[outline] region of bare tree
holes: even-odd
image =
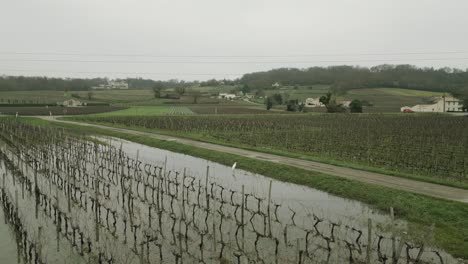
[[[176,87],[175,90],[178,95],[179,93],[179,96],[183,96],[181,95],[185,94],[186,90],[185,87],[181,86],[180,87]]]
[[[198,100],[202,95],[200,91],[194,91],[191,93],[193,98],[193,103],[196,104],[198,103]]]

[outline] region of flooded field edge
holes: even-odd
[[[100,145],[48,131],[55,139],[38,142],[33,146],[22,143],[19,132],[17,140],[4,140],[1,146],[2,204],[5,218],[14,231],[8,237],[15,242],[24,261],[31,263],[78,263],[166,263],[219,261],[229,263],[331,263],[360,262],[385,263],[389,261],[422,261],[426,263],[458,263],[455,259],[442,250],[430,247],[432,229],[416,230],[405,221],[396,221],[387,214],[383,214],[362,203],[341,198],[303,186],[272,180],[268,178],[201,159],[113,138],[98,138],[107,145]]]

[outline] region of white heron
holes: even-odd
[[[235,180],[236,178],[235,173],[236,165],[237,167],[237,162],[235,162],[232,167],[232,176]]]

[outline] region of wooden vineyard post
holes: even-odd
[[[120,159],[121,165],[121,170],[120,181],[122,196],[122,208],[125,213],[125,188],[124,184],[125,178],[125,174],[124,159],[122,158]]]
[[[205,181],[205,191],[206,201],[207,209],[209,209],[209,198],[210,200],[209,196],[208,189],[208,184],[209,180],[208,182],[209,172],[209,166],[207,166],[206,176]]]
[[[183,262],[183,250],[182,235],[182,223],[183,219],[182,217],[184,214],[184,212],[180,212],[181,216],[179,219],[178,228],[178,237],[179,247],[180,263],[182,264]],[[180,206],[180,210],[183,210],[182,207],[183,206]]]
[[[61,221],[60,214],[57,214],[56,232],[56,249],[58,253],[60,250],[60,235]],[[56,197],[55,195],[56,203],[56,207],[58,212],[60,212],[59,199],[59,189],[57,185],[56,187]]]
[[[213,212],[213,220],[212,224],[213,232],[213,259],[217,258],[216,257],[217,246],[216,245],[217,241],[216,234],[216,228],[215,219],[215,215]]]
[[[369,217],[368,222],[368,241],[366,251],[367,252],[366,257],[366,262],[367,264],[371,264],[371,253],[372,235],[372,221]]]
[[[19,206],[18,195],[18,191],[19,190],[15,189],[15,204],[17,212],[19,212]]]
[[[166,176],[167,164],[167,156],[165,156],[164,167],[164,172],[163,170],[164,173],[163,175],[165,179]]]
[[[5,194],[5,183],[6,173],[3,173],[2,176],[2,189]],[[5,226],[7,223],[7,218],[6,216],[3,217],[4,219]]]
[[[151,213],[152,209],[152,205],[150,204],[148,208],[148,224],[150,229],[152,226],[152,211]]]
[[[48,172],[47,172],[50,178],[51,176],[52,178],[52,160],[49,159],[48,163],[47,167],[48,165]],[[49,185],[48,185],[49,187],[49,195],[53,196],[52,195],[52,180],[50,180],[48,181]]]
[[[138,168],[139,154],[139,148],[137,151],[136,160],[136,164],[135,169],[138,173]]]
[[[16,186],[16,178],[14,174],[15,173],[11,173],[12,176],[13,186]],[[13,156],[12,161],[14,158]]]
[[[37,247],[37,249],[39,258],[43,257],[42,256],[42,233],[43,227],[41,226],[39,226],[38,229]]]
[[[21,251],[21,242],[20,237],[18,233],[16,233],[17,249],[17,259],[18,263],[21,263],[20,253]],[[15,206],[16,214],[19,218],[19,208],[18,195],[18,191],[19,190],[15,189]]]
[[[24,197],[24,192],[25,186],[24,181],[25,183],[24,179],[21,183],[22,193],[22,199],[26,199]]]
[[[185,166],[184,169],[182,183],[182,211],[181,218],[185,220],[185,189],[186,170]]]
[[[17,249],[17,263],[20,264],[21,262],[21,241],[18,233],[16,233],[16,237]]]
[[[296,242],[296,247],[298,251],[296,256],[297,258],[295,263],[301,264],[301,259],[302,255],[301,257],[300,244],[299,239],[297,239]]]
[[[396,249],[395,232],[394,215],[394,211],[393,207],[390,207],[391,225],[391,231],[392,249],[392,259],[394,264],[396,264],[398,261],[398,257],[400,257],[396,255]]]
[[[127,207],[130,223],[132,227],[133,225],[133,218],[132,201],[132,195],[133,181],[133,177],[132,179],[130,175],[128,193],[127,205]]]
[[[95,209],[95,236],[96,242],[99,242],[99,223],[98,206],[99,205],[98,198],[98,185],[99,183],[97,175],[96,174],[95,181],[95,185],[94,183],[95,191],[95,205],[94,203]]]
[[[39,199],[39,191],[37,179],[37,162],[38,161],[34,160],[34,174],[35,188],[34,186],[35,194],[35,217],[36,221],[38,219],[38,215]],[[24,198],[24,195],[23,196]]]
[[[272,184],[272,180],[270,180],[268,195],[267,213],[268,215],[268,236],[270,237],[272,236],[271,227],[271,200]]]
[[[167,172],[167,156],[165,156],[164,166],[163,179],[163,184],[165,179],[166,180],[165,187],[167,192],[169,192],[170,187],[170,183],[171,183],[169,179],[170,171],[168,176]],[[162,191],[164,190],[163,188]]]
[[[71,188],[70,183],[70,173],[68,169],[67,170],[67,184],[66,186],[67,190],[66,195],[67,193],[67,203],[68,211],[70,214],[71,210],[71,197],[70,186]]]
[[[206,195],[208,195],[208,183],[209,171],[210,167],[208,166],[207,165],[206,176],[205,187],[206,191]]]
[[[140,245],[140,256],[139,254],[140,260],[140,264],[145,264],[144,257],[144,244],[143,241]]]
[[[246,186],[242,185],[242,194],[241,211],[241,218],[242,242],[242,250],[244,250],[245,237],[244,220],[245,202],[245,187]]]

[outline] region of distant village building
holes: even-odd
[[[401,112],[462,112],[463,110],[463,106],[462,101],[456,98],[452,97],[441,96],[443,97],[437,97],[437,102],[433,104],[419,104],[411,107],[407,106],[401,107]]]
[[[127,82],[125,81],[109,81],[108,84],[111,88],[109,89],[128,89],[129,87]]]
[[[314,108],[315,107],[325,107],[325,105],[324,104],[320,102],[320,98],[307,98],[305,101],[305,106],[308,107]]]
[[[87,104],[75,99],[70,99],[62,102],[57,102],[58,107],[59,106],[70,107],[75,107],[84,106]]]
[[[281,85],[277,82],[271,85],[273,86],[271,87],[275,88],[279,88]]]
[[[232,100],[237,98],[237,95],[236,94],[220,93],[218,97],[219,99]]]
[[[325,105],[324,104],[320,102],[320,98],[307,98],[305,101],[305,107],[315,108],[316,107],[325,107]],[[338,104],[340,104],[344,107],[350,108],[349,107],[352,101],[344,100],[343,101],[339,101]]]
[[[343,100],[345,101],[339,101],[339,105],[340,104],[345,107],[349,108],[351,103],[351,101],[347,100]]]
[[[108,81],[107,84],[100,84],[99,86],[91,87],[94,89],[106,90],[113,89],[119,89],[123,90],[125,89],[129,89],[128,83],[125,81]]]

